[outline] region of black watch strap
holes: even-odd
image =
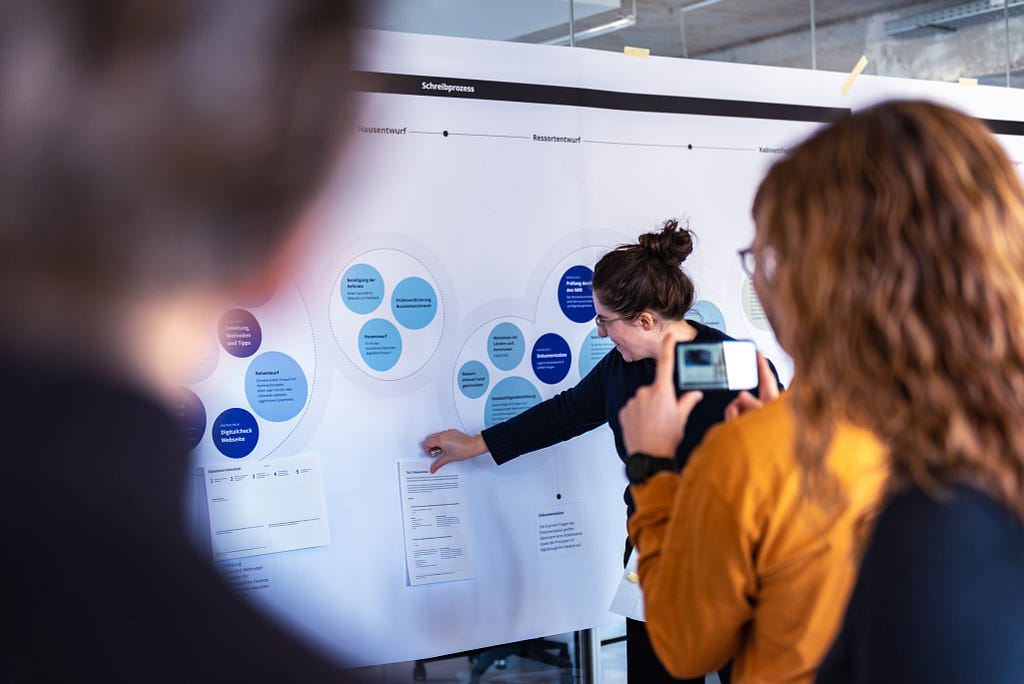
[[[629,456],[626,462],[626,475],[631,485],[641,484],[645,482],[656,473],[667,470],[677,472],[674,458],[657,457],[641,452],[637,452]]]

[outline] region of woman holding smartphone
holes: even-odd
[[[618,413],[639,387],[652,383],[662,339],[669,334],[680,340],[711,343],[732,339],[720,331],[684,317],[693,304],[695,285],[680,267],[693,250],[693,233],[675,220],[667,220],[659,231],[641,235],[635,244],[624,245],[604,255],[595,266],[592,285],[598,335],[609,338],[616,346],[576,385],[512,418],[472,436],[451,428],[425,437],[424,450],[436,458],[430,469],[433,473],[448,463],[470,459],[489,452],[498,466],[524,454],[568,440],[607,423],[613,432],[616,451],[624,462],[627,455],[622,439]],[[627,619],[627,668],[629,681],[635,684],[656,684],[660,682],[703,682],[703,678],[680,680],[671,677],[656,658],[642,622]],[[710,393],[695,407],[674,458],[673,467],[680,470],[709,427],[723,420],[725,410],[737,394],[725,391]],[[635,509],[628,487],[624,495],[628,517]],[[633,547],[627,539],[626,558]]]

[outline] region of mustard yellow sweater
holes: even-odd
[[[786,393],[776,401],[710,431],[681,474],[659,473],[644,484],[632,488],[638,511],[630,518],[629,531],[639,553],[639,577],[644,594],[647,625],[655,650],[670,673],[677,677],[693,677],[715,670],[734,658],[733,683],[810,681],[836,634],[856,576],[857,554],[869,523],[878,508],[887,472],[883,447],[867,432],[846,424],[838,428],[825,461],[837,486],[836,500],[846,504],[825,507],[807,498],[802,489],[801,470],[793,458],[794,418]]]

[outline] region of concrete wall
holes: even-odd
[[[1007,31],[1003,19],[961,28],[954,32],[936,31],[933,35],[911,38],[889,37],[883,27],[886,21],[949,6],[949,2],[928,2],[902,9],[898,13],[883,12],[861,19],[816,27],[817,69],[842,72],[851,70],[863,54],[870,61],[864,73],[888,76],[953,81],[961,77],[986,78],[983,82],[1004,86],[1007,63]],[[737,47],[690,56],[699,59],[803,68],[811,67],[811,32],[807,29]],[[1010,70],[1015,73],[1010,84],[1020,88],[1024,79],[1024,15],[1009,19]]]

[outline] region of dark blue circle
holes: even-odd
[[[538,379],[547,384],[555,384],[562,381],[567,375],[571,367],[572,357],[569,345],[562,337],[554,333],[547,333],[540,337],[534,345],[531,354],[531,361],[534,372]]]
[[[194,392],[183,388],[173,407],[173,411],[183,431],[186,443],[186,447],[190,450],[194,449],[200,442],[205,431],[207,418],[205,409],[202,402]]]
[[[239,408],[232,408],[221,413],[213,423],[211,435],[215,446],[221,453],[230,458],[241,458],[247,456],[255,449],[259,436],[259,429],[255,418],[246,410]]]
[[[590,322],[595,318],[596,312],[593,304],[592,285],[593,272],[586,266],[578,265],[572,267],[565,272],[560,281],[558,289],[558,301],[563,314],[572,321],[578,323]]]

